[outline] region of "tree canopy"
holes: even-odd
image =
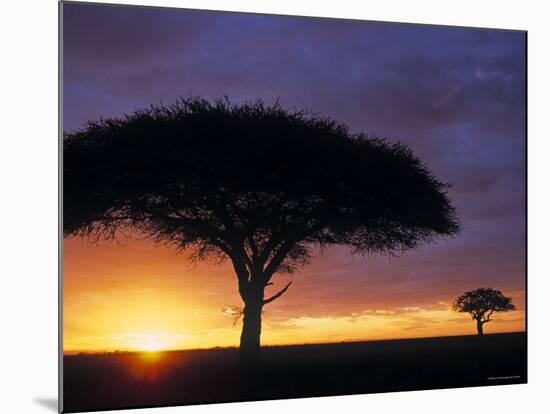
[[[490,288],[481,288],[466,292],[457,298],[452,307],[459,312],[469,313],[472,319],[480,321],[484,323],[489,322],[493,313],[496,312],[504,312],[516,309],[512,302],[512,298],[503,295],[501,291]]]
[[[182,249],[193,247],[197,259],[213,255],[237,258],[251,273],[253,265],[267,271],[291,272],[309,260],[310,246],[348,245],[358,252],[396,252],[410,249],[437,236],[453,235],[459,229],[456,214],[446,194],[447,185],[437,180],[407,146],[359,133],[351,133],[346,126],[336,121],[299,111],[287,111],[277,104],[269,106],[260,101],[238,105],[225,100],[211,102],[199,98],[178,100],[175,104],[154,106],[123,117],[90,122],[83,129],[64,135],[64,231],[67,236],[79,234],[95,237],[114,237],[118,229],[128,226],[136,228],[156,241],[172,243]]]

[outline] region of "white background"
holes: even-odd
[[[11,0],[0,3],[0,210],[0,319],[0,413],[54,413],[57,399],[57,54],[57,4],[55,0]],[[548,118],[550,60],[548,12],[542,2],[492,0],[462,1],[395,0],[375,1],[341,0],[329,2],[298,0],[248,0],[136,1],[141,4],[317,16],[521,29],[529,30],[529,123],[528,145],[529,173],[529,384],[525,385],[294,400],[127,411],[125,413],[141,412],[202,414],[227,413],[251,414],[260,411],[264,414],[297,411],[363,413],[481,413],[548,412],[550,387],[548,298],[550,287],[547,261],[549,196],[549,153]]]

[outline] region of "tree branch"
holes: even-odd
[[[256,244],[254,241],[254,239],[250,233],[247,237],[248,242],[252,253],[252,262],[256,262],[258,257],[258,252]]]
[[[269,298],[264,300],[263,303],[265,305],[272,302],[277,299],[285,293],[288,289],[292,283],[292,281],[290,281],[284,288],[274,295]]]
[[[484,322],[488,322],[492,320],[490,318],[494,311],[494,309],[493,309],[485,316],[484,317]]]
[[[249,280],[250,278],[250,274],[243,259],[239,254],[235,254],[231,249],[228,254],[230,258],[237,276],[238,284],[238,289],[241,297],[244,301],[248,297],[250,285]]]
[[[281,245],[279,249],[274,255],[271,260],[264,269],[263,273],[266,277],[266,281],[269,281],[272,275],[277,269],[283,261],[291,249],[295,242],[291,239]]]

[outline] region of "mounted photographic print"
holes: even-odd
[[[61,16],[61,255],[60,410],[71,412],[526,383],[527,379],[526,301],[526,32],[505,30],[165,8],[61,2]]]

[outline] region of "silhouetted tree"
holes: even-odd
[[[512,302],[512,298],[504,296],[501,291],[488,288],[480,288],[475,290],[466,292],[457,298],[453,304],[453,309],[459,312],[469,313],[472,319],[476,321],[478,335],[483,335],[483,325],[491,321],[491,317],[494,312],[504,312],[516,309]]]
[[[392,254],[414,248],[420,242],[429,242],[438,236],[452,235],[458,231],[457,218],[446,194],[446,185],[437,180],[408,147],[361,134],[352,134],[343,124],[300,111],[287,111],[278,104],[267,106],[260,101],[239,105],[223,100],[212,102],[196,98],[178,100],[175,104],[155,106],[123,117],[90,122],[83,129],[64,135],[64,231],[67,236],[82,235],[93,240],[115,238],[124,228],[134,228],[157,243],[167,243],[191,251],[194,259],[230,259],[237,277],[238,289],[244,304],[240,350],[243,363],[256,364],[259,356],[262,308],[284,294],[291,282],[267,299],[263,293],[275,274],[291,273],[309,262],[312,249],[335,245],[347,245],[356,253],[379,252]]]

